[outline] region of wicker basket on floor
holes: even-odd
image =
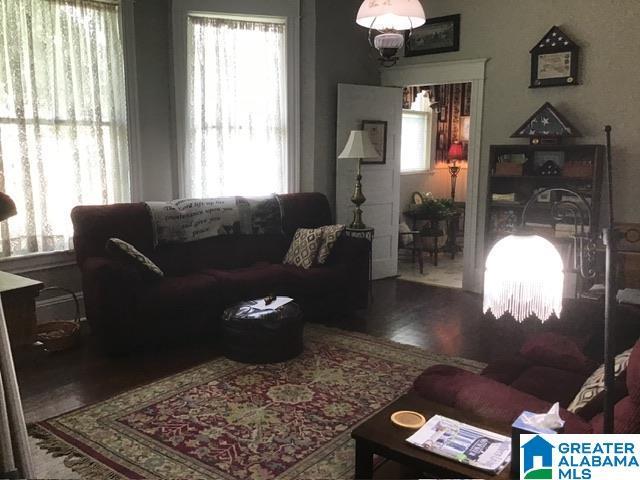
[[[36,339],[42,343],[48,352],[58,352],[72,348],[78,344],[80,337],[80,307],[78,299],[76,295],[73,291],[60,287],[53,286],[43,289],[42,292],[57,290],[65,292],[72,296],[75,304],[75,320],[60,320],[43,323],[38,325]]]

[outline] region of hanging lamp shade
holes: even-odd
[[[509,312],[519,323],[531,316],[535,316],[544,322],[555,314],[559,318],[562,308],[564,278],[562,258],[551,242],[537,235],[510,235],[497,242],[487,257],[484,287],[484,302],[483,309],[486,314],[490,310],[497,319]]]
[[[365,0],[358,11],[356,23],[366,28],[380,31],[391,30],[397,31],[414,29],[424,24],[426,20],[425,12],[421,3],[419,0],[393,0],[379,1]]]

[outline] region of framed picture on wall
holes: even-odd
[[[458,51],[460,47],[460,14],[428,19],[424,25],[412,31],[407,31],[405,35],[405,57]]]
[[[362,164],[386,164],[387,142],[387,128],[388,124],[386,121],[370,120],[364,120],[362,123],[362,129],[368,133],[372,143],[379,155],[377,158],[362,159]]]

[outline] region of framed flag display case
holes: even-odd
[[[578,65],[580,48],[561,30],[555,25],[536,45],[530,52],[531,56],[531,81],[530,88],[536,88],[558,86],[567,86],[578,85],[579,63]]]

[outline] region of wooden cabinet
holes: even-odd
[[[604,149],[602,145],[494,145],[490,149],[490,173],[488,187],[488,201],[485,245],[488,253],[497,240],[510,233],[522,223],[522,212],[526,203],[536,191],[552,187],[563,187],[579,192],[592,207],[593,216],[589,230],[596,233],[600,226],[600,212]],[[573,225],[568,221],[553,220],[553,207],[555,203],[570,199],[570,194],[555,192],[551,195],[539,196],[527,215],[527,225],[533,231],[553,240],[557,244],[568,243],[569,237],[573,232]]]
[[[24,277],[5,272],[0,271],[0,295],[6,319],[12,349],[29,345],[35,342],[37,322],[36,313],[35,300],[43,286],[42,282]]]

